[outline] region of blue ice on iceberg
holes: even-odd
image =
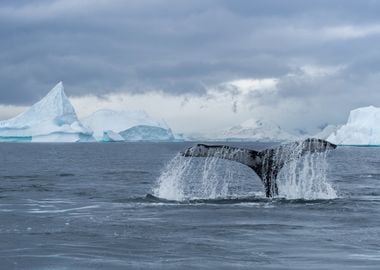
[[[161,127],[144,125],[138,125],[121,132],[120,133],[121,136],[127,141],[174,141],[175,137],[171,130],[172,129],[166,129]]]
[[[43,99],[36,103],[26,111],[15,117],[8,120],[0,121],[0,141],[33,142],[73,142],[93,140],[91,131],[82,126],[78,119],[75,111],[64,91],[63,83],[59,82]]]
[[[97,141],[102,142],[119,141],[123,140],[130,141],[159,141],[166,140],[164,141],[176,140],[171,130],[164,120],[155,119],[149,116],[145,111],[141,110],[119,111],[115,111],[107,109],[102,109],[95,112],[91,115],[81,120],[84,126],[88,129],[93,131],[93,136]]]

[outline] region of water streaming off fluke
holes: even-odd
[[[263,165],[259,173],[260,179],[252,169],[242,164],[248,164],[246,160],[242,161],[245,149],[229,147],[213,147],[206,157],[197,157],[178,155],[171,160],[161,174],[153,191],[155,196],[166,199],[179,201],[197,199],[239,198],[249,196],[264,196],[264,190],[262,182],[271,181],[271,188],[277,188],[273,193],[277,197],[289,199],[335,199],[337,195],[327,176],[328,168],[327,155],[328,151],[318,152],[321,147],[314,144],[306,145],[301,143],[297,143],[280,146],[274,149],[270,149],[260,152],[253,151]],[[229,160],[236,160],[242,163],[235,162]],[[266,174],[268,171],[272,175]],[[194,148],[197,152],[199,149]]]
[[[155,196],[164,199],[182,201],[186,200],[199,199],[238,198],[257,195],[264,196],[262,193],[262,185],[259,179],[250,168],[238,163],[214,157],[200,158],[184,157],[178,154],[169,162],[158,179],[156,186],[153,192]]]
[[[283,197],[287,199],[304,199],[308,200],[321,199],[333,199],[337,198],[337,193],[333,186],[328,179],[328,169],[327,152],[307,154],[298,160],[294,160],[285,165],[278,175],[277,182],[279,193],[278,197]]]

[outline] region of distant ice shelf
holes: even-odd
[[[102,109],[83,119],[82,122],[85,127],[93,131],[93,135],[96,140],[101,142],[114,141],[119,141],[123,140],[128,141],[160,141],[164,140],[168,141],[175,140],[175,137],[170,128],[165,121],[152,118],[144,110],[124,111],[115,111],[106,109]]]
[[[296,140],[297,137],[283,130],[280,126],[273,122],[262,119],[249,119],[242,123],[220,132],[210,137],[211,140],[228,141],[251,141],[274,142],[289,141]]]

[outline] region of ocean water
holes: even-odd
[[[0,150],[0,269],[228,269],[380,269],[380,148],[340,147],[325,157],[313,160],[302,173],[291,173],[295,167],[284,168],[279,198],[269,199],[264,197],[262,184],[250,169],[230,161],[222,163],[213,161],[178,160],[177,153],[192,143],[28,144],[2,143]],[[269,145],[251,143],[234,145],[261,149]]]

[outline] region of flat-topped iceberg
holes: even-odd
[[[336,144],[341,145],[380,145],[380,108],[369,106],[355,109],[350,112],[348,120],[346,124],[342,126],[336,131],[331,134],[327,139],[329,141]]]
[[[274,141],[278,142],[283,141],[289,141],[297,139],[297,137],[283,130],[282,130],[280,126],[272,122],[263,120],[250,119],[240,124],[232,127],[231,128],[221,132],[221,134],[215,136],[215,139],[219,140],[236,141],[257,141],[270,142]]]
[[[138,141],[145,140],[143,141],[154,140],[170,140],[175,137],[168,125],[162,120],[157,120],[150,117],[146,112],[141,110],[135,111],[116,111],[104,109],[95,112],[91,115],[83,119],[82,122],[85,127],[93,131],[94,138],[98,141],[109,141],[109,132],[112,131],[114,135],[119,133],[122,138],[127,141]]]
[[[62,82],[59,82],[43,99],[36,103],[25,112],[15,117],[8,120],[0,121],[0,141],[50,142],[74,142],[91,140],[93,134],[78,121],[77,116],[73,107],[65,94]]]
[[[176,140],[175,136],[174,135],[170,129],[165,129],[161,127],[153,126],[142,125],[138,125],[121,132],[120,133],[121,136],[127,141],[172,141]]]

